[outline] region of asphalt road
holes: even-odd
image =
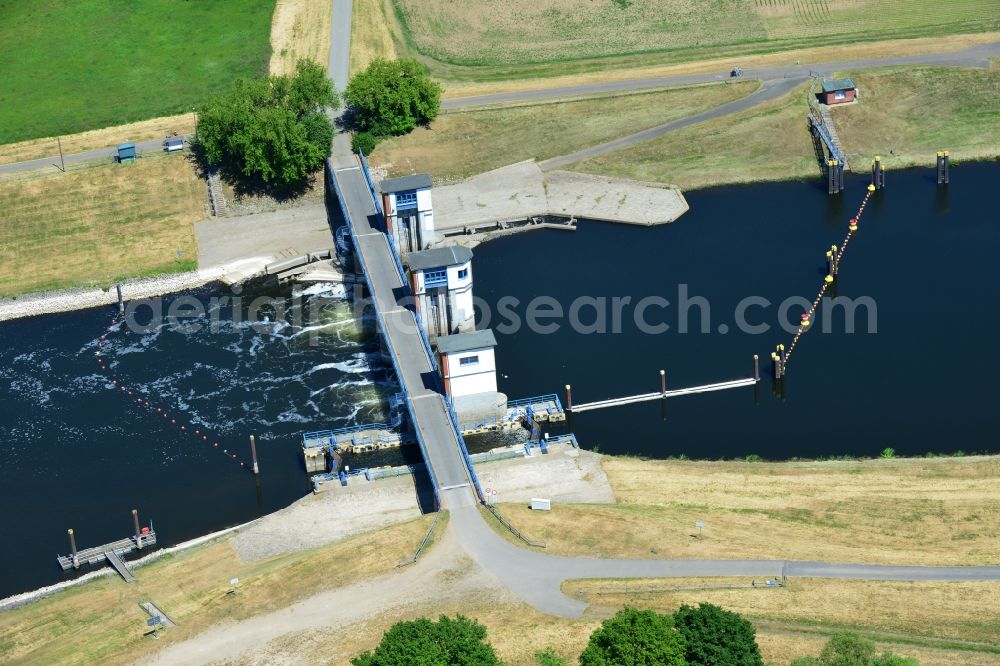
[[[828,75],[835,71],[902,65],[930,65],[972,67],[988,67],[990,58],[1000,57],[1000,42],[993,42],[962,51],[794,65],[744,70],[744,78],[760,79],[764,84],[763,89],[745,99],[758,104],[779,96],[783,86],[795,81],[800,83],[815,74]],[[448,99],[442,102],[442,109],[456,109],[484,105],[540,101],[567,97],[680,86],[726,80],[729,72],[608,81],[574,86],[549,88]],[[350,34],[352,0],[334,0],[331,21],[331,47],[328,68],[337,90],[342,91],[347,84],[349,72]],[[59,162],[57,155],[53,157],[0,165],[0,175],[57,166]],[[110,159],[114,152],[114,147],[64,156],[66,163],[71,164],[103,158]],[[620,139],[615,147],[591,153],[567,162],[560,157],[549,160],[552,168],[644,140],[642,133]],[[731,107],[734,102],[717,110],[676,122],[691,124],[744,109],[750,106]],[[646,131],[653,132],[649,139],[686,125],[669,124]],[[136,144],[140,150],[160,150],[161,142],[157,140]],[[338,135],[339,147],[349,149],[349,145],[342,135]]]
[[[806,79],[814,75],[828,76],[835,71],[863,69],[897,65],[932,65],[970,67],[988,67],[990,58],[1000,57],[1000,42],[993,42],[961,51],[817,63],[809,63],[757,69],[745,69],[743,78],[758,79],[765,82],[787,79]],[[448,99],[442,102],[442,109],[456,109],[474,106],[539,101],[574,96],[633,91],[655,88],[673,87],[722,81],[729,78],[728,71],[702,74],[619,80],[579,85],[502,93]]]
[[[813,577],[863,580],[904,581],[927,580],[950,581],[1000,580],[1000,566],[959,567],[889,566],[866,564],[807,562],[777,560],[638,560],[579,558],[547,555],[543,552],[517,547],[498,535],[485,522],[476,507],[451,508],[450,524],[461,544],[476,561],[522,599],[542,612],[565,617],[579,617],[587,607],[586,603],[567,597],[561,590],[562,582],[575,579],[732,576],[749,577]]]

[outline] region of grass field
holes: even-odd
[[[709,602],[740,613],[764,628],[788,628],[804,632],[810,628],[830,630],[847,629],[878,636],[885,640],[902,639],[929,647],[942,643],[965,641],[981,644],[972,647],[996,653],[995,658],[1000,662],[1000,619],[994,611],[1000,604],[1000,582],[866,582],[823,579],[792,578],[785,589],[753,588],[750,580],[727,578],[698,578],[694,579],[653,579],[572,581],[565,584],[564,592],[592,604],[616,607],[630,605],[668,612],[685,603]]]
[[[954,160],[993,158],[1000,157],[1000,61],[995,61],[989,70],[955,70],[931,68],[906,68],[849,73],[859,86],[862,96],[858,104],[833,109],[831,114],[846,152],[864,157],[858,167],[868,166],[872,155],[880,154],[887,168],[933,163],[937,150],[950,150]]]
[[[67,134],[187,111],[238,77],[265,73],[270,55],[269,35],[275,0],[177,2],[173,0],[145,0],[141,3],[128,3],[117,0],[0,0],[0,39],[5,55],[0,61],[0,145],[37,137]]]
[[[430,524],[429,516],[365,535],[350,538],[327,547],[281,555],[253,563],[241,562],[227,539],[177,553],[137,570],[136,583],[130,586],[116,577],[103,578],[18,609],[0,613],[0,663],[69,664],[130,663],[171,642],[181,641],[219,622],[229,622],[284,607],[308,595],[392,570],[399,561],[411,555]],[[147,615],[137,604],[148,599],[156,604],[179,625],[163,633],[160,642],[144,639]],[[239,577],[239,594],[228,595],[230,578]]]
[[[1000,155],[1000,69],[995,62],[991,69],[916,68],[851,72],[861,92],[860,103],[831,112],[843,145],[856,170],[866,170],[873,154],[881,154],[887,169],[933,163],[936,150],[950,149],[955,159],[992,159]],[[670,183],[689,189],[717,184],[820,176],[806,125],[806,87],[801,88],[783,98],[740,113],[681,129],[649,142],[624,150],[588,159],[573,166],[574,170]]]
[[[194,269],[197,256],[192,224],[205,216],[206,187],[184,156],[157,154],[130,165],[106,165],[83,167],[78,170],[0,183],[0,295],[8,296],[33,291],[85,285],[106,286],[116,278]]]
[[[481,0],[458,3],[447,0],[394,0],[405,37],[419,53],[439,62],[475,66],[511,65],[584,59],[654,52],[673,53],[689,51],[702,58],[721,54],[720,49],[746,53],[803,47],[907,37],[990,31],[1000,27],[1000,14],[991,3],[978,0],[955,0],[944,4],[935,0],[722,0],[707,2],[692,0],[596,0],[582,4],[573,0],[511,0],[502,4]]]
[[[471,175],[530,158],[543,159],[572,152],[594,144],[707,110],[751,93],[758,87],[758,82],[732,83],[529,105],[442,113],[428,129],[419,128],[407,135],[381,142],[371,156],[372,165],[387,167],[391,175],[400,175],[420,171],[430,172],[439,184],[454,181]]]
[[[1000,471],[1000,458],[874,460],[859,462],[771,463],[649,461],[609,456],[602,461],[618,503],[607,505],[561,505],[550,512],[534,512],[520,505],[501,505],[502,512],[519,530],[546,543],[546,552],[604,557],[667,558],[746,558],[865,562],[892,564],[994,564],[1000,543],[1000,491],[994,482]],[[699,538],[694,521],[704,520],[704,535]]]
[[[995,666],[1000,663],[1000,643],[996,639],[997,620],[991,610],[997,604],[1000,583],[958,583],[951,587],[926,583],[881,583],[795,579],[786,590],[751,589],[749,580],[720,579],[662,580],[630,581],[628,593],[617,593],[624,588],[622,581],[576,582],[565,585],[565,591],[595,605],[578,621],[544,615],[524,604],[493,594],[405,613],[391,612],[348,627],[318,643],[298,641],[294,658],[307,662],[319,662],[336,655],[335,663],[346,663],[349,656],[373,647],[387,628],[397,621],[417,616],[460,613],[483,622],[500,659],[508,666],[537,666],[535,652],[549,647],[572,665],[601,621],[625,604],[671,612],[681,603],[711,602],[744,614],[754,622],[763,657],[768,664],[788,664],[794,657],[818,653],[829,636],[837,631],[858,628],[885,649],[920,659],[921,666]],[[636,589],[666,589],[682,587],[685,591],[639,594]],[[693,589],[736,584],[743,587],[733,590]],[[934,603],[940,594],[944,603]]]

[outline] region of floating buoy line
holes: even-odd
[[[839,248],[835,245],[827,252],[828,272],[822,282],[817,295],[807,312],[802,313],[798,328],[787,350],[783,344],[779,344],[771,355],[774,366],[774,373],[775,379],[781,379],[785,376],[790,359],[803,334],[808,330],[814,318],[818,307],[828,288],[832,285],[839,270],[839,265],[845,253],[849,243],[859,229],[859,221],[871,196],[875,192],[876,188],[874,184],[870,184],[856,214],[848,221],[848,231]]]
[[[181,414],[175,414],[169,411],[165,407],[155,404],[146,397],[131,389],[123,382],[109,371],[104,359],[103,352],[109,335],[114,331],[115,327],[123,318],[123,313],[119,312],[114,318],[105,333],[100,336],[96,356],[96,360],[101,370],[108,378],[111,384],[118,389],[119,393],[129,401],[158,415],[166,422],[176,427],[180,433],[192,437],[218,451],[242,468],[247,469],[247,464],[234,452],[229,452],[227,448],[220,448],[220,443],[212,437],[200,427],[186,421]]]

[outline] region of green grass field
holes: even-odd
[[[191,3],[174,0],[0,0],[0,43],[3,49],[0,73],[0,145],[43,136],[66,134],[188,111],[237,77],[266,73],[270,52],[270,23],[276,0],[200,0]]]
[[[1000,15],[994,2],[979,0],[724,0],[593,0],[583,3],[573,0],[509,0],[500,4],[489,0],[393,0],[405,37],[419,53],[443,64],[481,66],[509,66],[648,53],[668,54],[672,60],[681,52],[691,52],[689,59],[886,39],[991,31],[1000,28]]]

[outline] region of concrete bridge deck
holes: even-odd
[[[450,508],[475,505],[478,501],[471,471],[467,467],[457,432],[453,425],[443,396],[439,391],[441,384],[440,377],[421,341],[414,313],[399,304],[409,293],[409,288],[401,279],[387,237],[378,227],[380,220],[359,163],[355,157],[338,155],[330,160],[329,167],[353,233],[355,248],[367,278],[372,303],[376,310],[381,331],[405,393],[408,407],[418,439],[441,503]]]

